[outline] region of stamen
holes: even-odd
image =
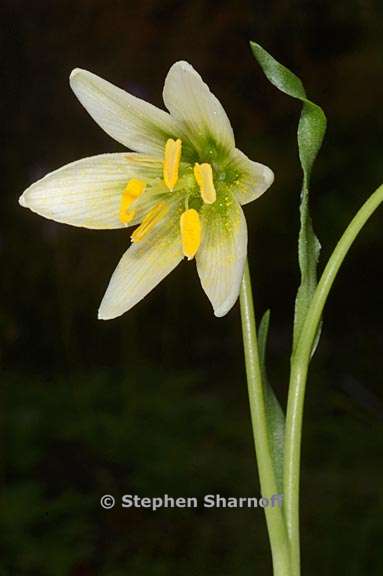
[[[146,186],[144,181],[138,179],[132,178],[128,182],[122,194],[121,202],[120,207],[120,219],[122,223],[126,224],[130,222],[134,217],[135,213],[134,209],[129,210],[130,205],[142,194]]]
[[[163,202],[159,202],[147,213],[139,227],[132,233],[131,238],[132,242],[138,242],[142,240],[147,234],[163,217],[167,213],[168,209],[167,205]]]
[[[172,192],[178,180],[179,168],[181,156],[182,142],[180,139],[175,140],[173,139],[168,139],[166,143],[165,148],[163,168],[163,175],[164,181],[167,187]]]
[[[180,216],[180,224],[182,243],[183,254],[190,260],[194,257],[198,250],[201,242],[201,224],[198,212],[194,209],[188,209]]]
[[[213,173],[211,165],[208,163],[195,163],[194,168],[194,175],[197,182],[200,188],[200,193],[203,200],[206,204],[213,204],[216,200],[216,191],[214,186],[213,177]]]

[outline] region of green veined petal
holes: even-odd
[[[183,61],[178,61],[170,68],[164,84],[163,96],[164,102],[173,117],[181,123],[195,148],[200,152],[208,148],[215,143],[219,148],[228,151],[234,147],[234,136],[230,122],[221,104],[191,65]],[[204,159],[209,162],[209,157]]]
[[[43,178],[30,186],[23,194],[20,199],[20,204],[46,218],[75,226],[96,229],[109,229],[125,227],[120,218],[120,208],[122,193],[129,179],[135,177],[151,179],[161,175],[162,166],[160,161],[135,154],[117,153],[115,154],[105,154],[86,158],[69,164],[48,174]]]
[[[233,187],[233,193],[241,205],[251,202],[263,194],[272,184],[274,180],[274,175],[271,169],[260,163],[252,161],[243,153],[239,150],[235,149],[232,154],[232,160],[229,166],[238,173],[238,178]]]
[[[180,125],[166,112],[141,99],[134,96],[92,73],[77,68],[70,75],[70,84],[77,97],[88,112],[104,131],[117,141],[131,149],[140,152],[158,155],[162,155],[167,138],[182,137]]]
[[[123,256],[113,274],[99,309],[98,318],[105,320],[115,318],[126,312],[141,300],[179,264],[183,258],[179,226],[179,216],[182,210],[178,207],[170,210],[167,216],[152,229],[142,241],[132,244]]]
[[[242,210],[235,198],[228,194],[224,199],[220,200],[211,205],[204,205],[201,212],[202,240],[200,248],[196,256],[197,268],[202,286],[212,305],[216,316],[223,316],[234,306],[239,294],[247,251],[247,228],[245,218]]]

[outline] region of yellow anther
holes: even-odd
[[[183,254],[190,260],[194,257],[197,252],[201,242],[201,224],[198,212],[194,209],[188,209],[180,216],[180,224],[182,243]]]
[[[163,167],[163,175],[164,181],[167,187],[172,192],[178,180],[179,168],[181,156],[182,142],[180,139],[175,140],[173,139],[168,139],[166,143],[165,148]]]
[[[139,179],[131,178],[128,182],[122,194],[121,202],[120,207],[120,219],[122,223],[126,224],[130,222],[134,217],[135,213],[135,209],[129,209],[130,205],[142,194],[145,188],[145,182]]]
[[[132,233],[131,238],[132,242],[138,242],[142,240],[147,234],[163,217],[167,213],[168,209],[167,205],[163,202],[159,202],[146,214],[142,222],[138,228]]]
[[[208,163],[195,163],[194,168],[194,175],[200,189],[200,193],[204,203],[209,204],[213,204],[216,200],[216,191],[214,186],[213,177],[213,173],[211,165]]]

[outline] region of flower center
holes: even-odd
[[[192,174],[188,178],[192,179],[185,189],[189,191],[186,201],[186,210],[181,214],[179,222],[183,254],[190,260],[194,258],[201,244],[201,222],[199,212],[194,208],[188,208],[188,200],[191,190],[195,189],[192,195],[196,194],[195,181],[199,189],[200,196],[205,204],[213,204],[217,197],[213,176],[213,171],[211,163],[194,163],[193,173],[195,180],[194,185]],[[182,148],[182,140],[169,138],[165,144],[163,164],[163,182],[172,193],[178,182]],[[125,225],[132,221],[137,211],[130,206],[145,192],[146,184],[143,180],[132,178],[128,182],[123,192],[120,207],[120,219]],[[160,201],[144,217],[139,227],[131,234],[132,243],[140,242],[166,214],[169,209],[166,202]],[[187,177],[183,175],[183,179]]]

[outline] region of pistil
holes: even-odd
[[[163,202],[159,202],[146,214],[142,222],[138,228],[132,233],[131,238],[132,242],[135,243],[141,241],[152,229],[165,215],[167,213],[168,209],[167,205]]]

